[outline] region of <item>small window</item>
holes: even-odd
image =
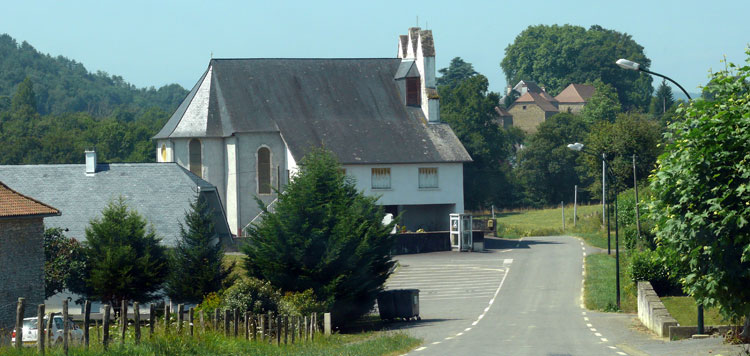
[[[419,188],[438,188],[438,169],[433,167],[431,168],[419,168],[419,178],[418,176],[419,184]]]
[[[270,150],[265,147],[261,147],[257,152],[257,168],[258,190],[258,194],[271,194],[271,167]]]
[[[371,183],[372,189],[391,189],[391,173],[390,168],[372,168],[371,173]]]
[[[407,105],[412,106],[420,106],[420,89],[421,83],[419,77],[412,77],[410,78],[406,78]]]
[[[162,162],[166,162],[167,160],[167,152],[166,145],[164,144],[162,144],[160,152],[161,154]]]
[[[522,109],[525,110],[527,109],[527,106],[523,105],[525,106],[522,106]]]
[[[192,139],[189,144],[189,168],[192,173],[202,178],[202,161],[201,142],[197,139]]]

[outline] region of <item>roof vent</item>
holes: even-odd
[[[86,150],[85,153],[85,158],[86,174],[88,175],[92,175],[96,173],[97,163],[97,158],[96,151],[94,150]]]

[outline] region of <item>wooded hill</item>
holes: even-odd
[[[83,163],[83,150],[95,147],[102,162],[150,162],[154,160],[153,145],[150,138],[157,132],[188,92],[178,84],[172,84],[157,88],[137,88],[120,77],[102,72],[91,73],[80,63],[62,56],[53,57],[39,52],[25,41],[20,44],[6,33],[0,36],[0,146],[3,152],[0,156],[0,164],[28,164]]]

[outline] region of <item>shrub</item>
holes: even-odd
[[[278,306],[279,312],[286,315],[302,316],[311,314],[312,313],[320,313],[325,311],[325,304],[317,301],[312,289],[309,289],[302,292],[287,292],[280,300]]]
[[[630,263],[628,269],[628,273],[632,281],[636,283],[639,281],[649,281],[655,290],[660,295],[668,295],[679,294],[681,289],[676,280],[670,276],[669,271],[662,257],[655,251],[648,250],[640,251],[634,250],[630,252]]]
[[[278,304],[281,297],[280,291],[268,282],[253,278],[242,279],[229,288],[223,293],[221,302],[219,308],[224,309],[237,309],[245,311],[250,311],[256,314],[265,313],[270,311],[274,312],[278,312]]]
[[[215,309],[220,307],[222,299],[220,295],[216,292],[212,292],[203,297],[202,302],[194,309],[197,311],[201,311],[201,309],[205,313],[209,315],[213,315]]]

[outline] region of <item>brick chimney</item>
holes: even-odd
[[[398,58],[415,60],[414,61],[420,74],[421,88],[421,108],[428,122],[440,122],[439,111],[439,99],[436,88],[436,74],[435,53],[433,37],[431,30],[422,30],[418,27],[409,28],[408,35],[399,36],[398,51]]]
[[[86,150],[85,153],[85,161],[86,175],[93,175],[96,173],[97,167],[97,158],[96,151],[94,150]]]

